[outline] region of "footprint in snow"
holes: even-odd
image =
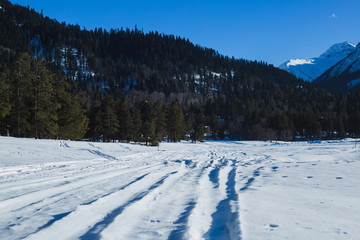
[[[273,172],[276,172],[278,168],[279,167],[276,166],[272,167]]]
[[[269,227],[274,228],[276,228],[280,226],[277,224],[269,224]]]
[[[274,229],[279,227],[279,225],[277,224],[271,224],[267,225],[264,226],[268,227],[265,229],[269,231],[274,231]]]

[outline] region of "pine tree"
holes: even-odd
[[[132,120],[130,112],[127,105],[127,100],[125,96],[122,100],[118,100],[117,103],[117,112],[119,123],[118,139],[121,140],[125,140],[130,141],[131,139],[131,130],[133,126],[132,125]]]
[[[3,134],[9,135],[8,129],[7,116],[9,116],[10,112],[11,112],[10,93],[10,87],[8,83],[9,76],[9,72],[7,68],[4,68],[2,73],[0,73],[0,135]]]
[[[109,96],[106,96],[102,103],[102,128],[104,141],[110,141],[115,140],[117,133],[118,135],[119,124],[118,119],[116,113],[116,107],[115,102],[113,98]]]
[[[89,128],[87,133],[86,134],[87,137],[95,141],[98,141],[102,139],[103,137],[102,115],[101,102],[99,101],[95,101],[89,112]]]
[[[179,105],[177,101],[173,102],[172,102],[168,109],[167,120],[167,129],[168,141],[173,142],[177,142],[183,139],[185,131],[185,122],[183,112]]]
[[[337,137],[341,139],[345,138],[346,136],[345,130],[344,129],[344,125],[342,119],[342,118],[343,117],[339,116],[336,122],[335,126],[337,133]]]
[[[153,102],[149,99],[145,99],[140,105],[141,115],[142,125],[141,129],[142,137],[142,141],[144,141],[148,146],[149,142],[152,145],[156,145],[155,128],[155,115],[154,106]]]
[[[13,126],[13,134],[18,137],[29,135],[31,129],[30,116],[30,107],[27,103],[31,102],[31,91],[30,93],[31,85],[31,79],[33,78],[31,70],[31,59],[28,53],[23,53],[18,56],[15,61],[12,68],[11,77],[12,98],[13,106],[11,115]]]
[[[204,140],[205,129],[204,126],[204,117],[202,111],[199,112],[194,114],[195,115],[193,123],[193,130],[190,136],[193,143],[194,142],[198,141],[203,142]]]
[[[50,72],[46,67],[45,63],[39,58],[33,61],[32,60],[31,72],[32,70],[31,93],[31,101],[30,105],[32,129],[32,135],[36,138],[55,138],[57,134],[58,129],[57,120],[57,113],[58,105],[54,104],[55,100],[54,97],[53,82],[53,78]]]
[[[162,102],[158,101],[155,104],[154,108],[156,120],[155,127],[155,140],[159,142],[163,141],[163,140],[166,136],[166,112]]]
[[[55,78],[54,91],[56,103],[58,106],[57,114],[58,118],[58,129],[57,138],[62,139],[81,140],[84,136],[87,130],[88,124],[88,120],[85,114],[85,110],[81,108],[77,96],[72,96],[68,91],[69,85],[64,79],[66,78],[61,74],[56,74]]]
[[[354,132],[355,136],[360,136],[360,110],[357,111],[353,112],[352,112],[349,119],[349,129],[353,134]]]
[[[141,118],[141,113],[138,107],[134,106],[131,110],[132,126],[130,135],[132,140],[133,140],[136,142],[140,141],[142,123]]]

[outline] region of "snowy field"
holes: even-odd
[[[250,142],[208,142],[199,144],[183,143],[161,143],[160,148],[151,148],[134,144],[81,142],[23,139],[0,137],[0,239],[125,239],[265,239],[360,239],[360,142],[355,149],[355,140],[290,143]]]

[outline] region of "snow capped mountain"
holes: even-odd
[[[330,90],[335,91],[345,91],[352,88],[356,86],[360,83],[360,43],[354,51],[345,58],[340,61],[320,76],[316,81],[320,86],[324,86],[328,85]]]
[[[279,68],[285,70],[306,81],[312,82],[320,76],[326,71],[333,66],[342,60],[347,57],[355,51],[356,47],[355,45],[349,42],[342,42],[344,43],[339,43],[332,46],[320,56],[315,58],[303,59],[293,59],[286,62],[280,65]]]
[[[354,52],[353,52],[348,56],[339,62],[333,67],[328,71],[321,76],[321,78],[330,78],[337,77],[346,72],[351,74],[355,72],[360,70],[360,45],[358,46]]]

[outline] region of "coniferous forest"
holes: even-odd
[[[24,137],[104,141],[137,141],[152,145],[164,140],[175,142],[184,139],[195,141],[203,141],[205,137],[211,139],[248,139],[261,140],[334,139],[360,136],[360,91],[352,91],[345,95],[334,95],[312,84],[305,82],[286,72],[266,63],[225,57],[214,50],[195,45],[185,38],[153,32],[145,33],[136,27],[132,29],[102,29],[86,30],[77,25],[60,23],[29,8],[13,5],[8,0],[0,0],[0,135]]]

